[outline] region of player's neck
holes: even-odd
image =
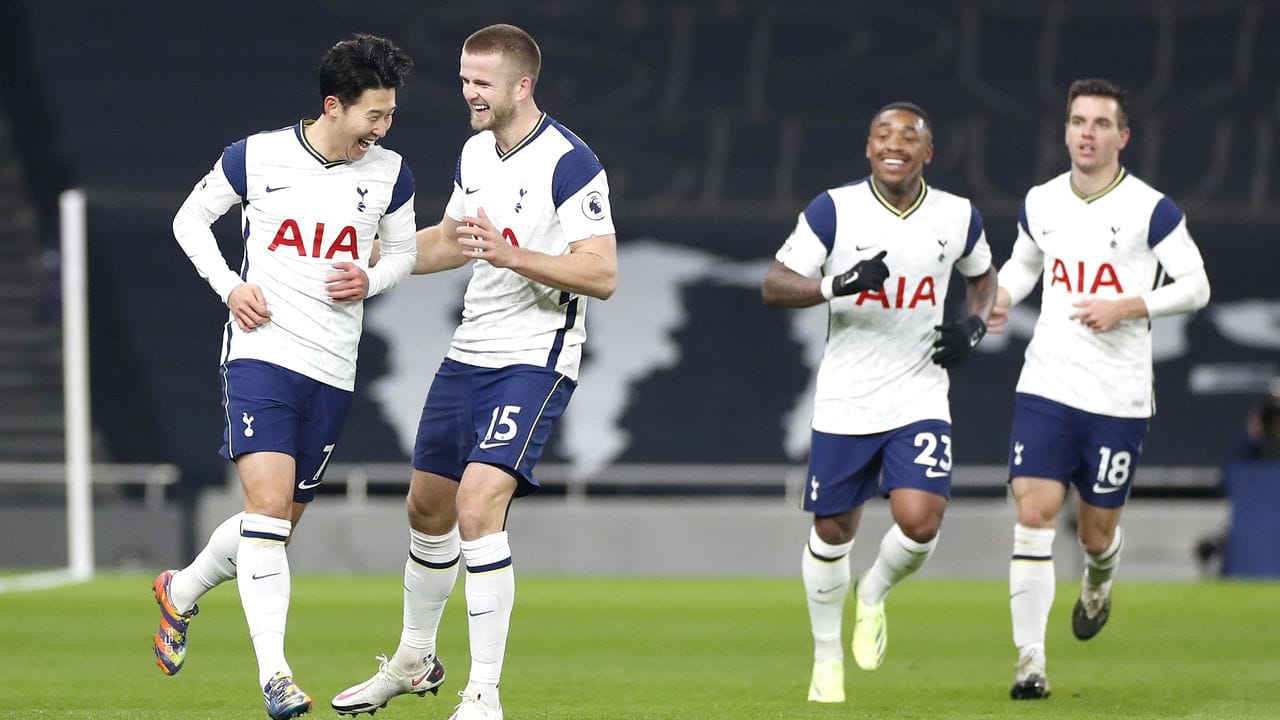
[[[1115,181],[1121,170],[1121,166],[1117,159],[1116,162],[1088,171],[1073,165],[1071,172],[1071,182],[1074,189],[1083,196],[1090,196],[1105,189]]]
[[[503,153],[508,152],[528,136],[537,126],[542,114],[534,102],[530,102],[518,109],[516,114],[506,126],[494,133],[497,146]]]
[[[917,201],[924,187],[919,175],[915,176],[903,183],[901,187],[885,184],[873,175],[872,180],[881,197],[900,211],[906,211]]]
[[[329,162],[333,162],[345,159],[345,150],[333,138],[334,124],[323,116],[313,122],[305,125],[303,131],[307,141],[315,151],[319,153]]]

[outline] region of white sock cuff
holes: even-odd
[[[818,560],[826,562],[834,562],[848,556],[854,544],[854,539],[842,544],[834,545],[824,542],[818,535],[816,528],[811,527],[808,548],[808,553]]]
[[[450,567],[458,562],[460,551],[460,537],[456,525],[452,530],[444,535],[434,536],[416,530],[410,529],[410,544],[409,555],[413,561],[428,568],[439,569]]]
[[[1056,532],[1055,528],[1033,528],[1020,524],[1015,524],[1013,555],[1015,559],[1047,559],[1052,557],[1052,546]]]
[[[507,532],[503,531],[481,537],[475,540],[464,540],[460,542],[461,553],[465,559],[468,572],[482,572],[499,569],[511,565],[511,555]]]
[[[905,535],[899,526],[895,523],[888,532],[902,548],[913,554],[929,554],[935,547],[941,534],[937,534],[927,542],[921,543],[915,541]]]
[[[241,520],[240,535],[243,537],[284,542],[288,539],[292,526],[289,520],[245,512]]]

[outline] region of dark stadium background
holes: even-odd
[[[288,125],[317,108],[314,68],[327,45],[355,31],[386,35],[417,61],[386,144],[404,155],[417,175],[419,224],[436,222],[447,198],[456,153],[470,132],[456,79],[459,45],[470,32],[492,22],[513,22],[530,31],[545,51],[539,105],[587,139],[609,170],[619,242],[651,237],[741,262],[771,257],[807,200],[825,188],[865,175],[865,122],[885,102],[906,98],[922,104],[934,116],[937,154],[925,176],[931,184],[975,199],[998,262],[1008,258],[1018,204],[1026,187],[1067,169],[1061,134],[1065,88],[1072,78],[1106,75],[1132,90],[1133,140],[1122,157],[1131,171],[1173,197],[1187,213],[1213,283],[1213,305],[1188,321],[1186,351],[1157,365],[1159,412],[1146,445],[1146,464],[1213,466],[1237,440],[1264,378],[1280,371],[1280,304],[1274,278],[1280,266],[1280,169],[1276,151],[1280,113],[1280,7],[1261,2],[1064,3],[980,2],[544,2],[540,3],[262,2],[175,3],[0,0],[0,101],[12,141],[5,167],[17,167],[41,223],[31,254],[56,246],[56,193],[69,186],[87,188],[89,201],[93,408],[99,460],[178,463],[188,488],[222,481],[215,369],[224,310],[193,271],[169,232],[174,210],[227,144],[254,131]],[[805,382],[797,344],[787,339],[785,313],[761,307],[757,290],[707,281],[682,287],[690,322],[677,333],[681,364],[657,371],[634,386],[623,421],[632,438],[618,461],[632,463],[786,462],[778,420]],[[1002,464],[1023,342],[977,357],[952,375],[955,436],[964,463]],[[343,460],[401,460],[385,418],[364,397],[347,427]],[[385,342],[371,336],[362,349],[362,381],[384,358]],[[216,228],[229,258],[238,263],[236,220],[231,212]],[[53,286],[45,282],[32,323],[51,322]],[[35,452],[31,443],[5,450],[17,460]],[[436,358],[421,368],[424,393]],[[733,432],[712,432],[733,417]]]

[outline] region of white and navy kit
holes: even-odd
[[[398,154],[375,145],[358,162],[328,161],[308,143],[304,130],[311,120],[290,127],[254,135],[228,146],[210,172],[195,186],[174,219],[174,234],[198,271],[223,301],[239,283],[258,284],[272,317],[249,333],[241,331],[229,313],[223,339],[222,357],[226,418],[223,453],[228,457],[265,449],[286,452],[299,458],[299,476],[305,482],[319,481],[303,468],[303,456],[328,455],[345,419],[345,403],[337,400],[315,400],[316,394],[299,388],[313,382],[349,396],[354,388],[357,350],[362,328],[363,302],[330,300],[324,280],[336,272],[333,263],[351,262],[368,272],[370,297],[388,289],[408,275],[416,257],[413,177]],[[236,204],[241,206],[244,253],[240,273],[229,269],[209,226]],[[266,417],[281,409],[270,405],[273,397],[281,403],[296,397],[301,404],[288,410],[297,426],[285,432],[288,423]],[[260,361],[286,372],[251,372],[254,364],[230,374],[227,368],[240,361]],[[376,237],[381,243],[381,261],[372,269],[367,264]],[[297,446],[301,438],[328,437],[315,448]],[[330,410],[313,412],[313,402]],[[332,394],[318,387],[319,395]]]
[[[1043,266],[1043,290],[1039,316],[1016,391],[1044,397],[1081,410],[1114,417],[1147,418],[1153,414],[1153,370],[1151,328],[1148,318],[1125,319],[1109,332],[1099,333],[1071,318],[1074,303],[1084,299],[1113,300],[1144,295],[1160,285],[1166,274],[1179,278],[1204,265],[1200,253],[1188,231],[1184,214],[1172,200],[1122,169],[1113,183],[1097,194],[1082,196],[1071,184],[1069,171],[1029,190],[1020,212],[1017,237],[1010,262]],[[1001,285],[1007,287],[1007,272],[1001,272]]]
[[[1084,502],[1105,508],[1123,505],[1132,487],[1154,404],[1151,324],[1147,317],[1124,320],[1108,332],[1096,332],[1070,316],[1081,299],[1149,298],[1168,275],[1181,278],[1202,271],[1203,260],[1188,231],[1184,215],[1173,201],[1122,169],[1110,186],[1089,196],[1076,191],[1067,172],[1029,191],[1019,214],[1018,237],[1010,260],[999,276],[1016,304],[1032,289],[1025,269],[1035,267],[1042,276],[1043,288],[1040,312],[1018,384],[1009,456],[1009,477],[1042,477],[1075,484]]]
[[[435,376],[422,412],[414,453],[414,468],[459,480],[468,462],[479,462],[508,468],[519,481],[518,496],[539,486],[532,471],[555,424],[564,411],[574,391],[585,337],[585,297],[546,286],[511,271],[476,259],[465,296],[462,321],[454,335],[448,355]],[[481,208],[508,242],[523,248],[555,256],[567,254],[573,242],[614,233],[605,171],[596,156],[577,136],[544,114],[530,134],[509,151],[501,152],[491,131],[479,132],[464,145],[457,164],[454,190],[445,213],[451,218],[478,217]]]
[[[930,360],[953,268],[972,278],[990,269],[991,255],[978,211],[968,199],[921,184],[920,195],[911,207],[900,211],[879,193],[871,177],[822,193],[806,207],[776,259],[790,269],[809,278],[838,274],[883,251],[890,274],[882,289],[830,300],[828,340],[818,374],[813,420],[814,442],[811,450],[809,483],[805,493],[806,508],[819,514],[836,514],[863,502],[871,493],[823,492],[823,484],[852,482],[859,472],[870,470],[859,482],[879,473],[880,455],[885,454],[885,489],[912,481],[941,494],[948,493],[951,463],[948,373]],[[837,440],[820,435],[851,437],[850,442],[875,443],[876,452],[840,451]],[[856,468],[833,456],[864,456],[865,462]],[[887,453],[910,455],[905,464],[896,463]]]
[[[532,133],[505,153],[498,150],[493,132],[479,132],[464,145],[457,164],[453,193],[445,212],[455,220],[477,215],[481,207],[509,243],[550,255],[568,254],[571,242],[614,233],[605,171],[594,153],[575,134],[544,114]],[[465,296],[463,318],[454,335],[448,356],[463,363],[484,367],[529,364],[552,369],[576,380],[585,336],[586,298],[543,285],[509,270],[476,259]]]

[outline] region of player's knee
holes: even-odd
[[[926,515],[909,519],[905,522],[898,522],[899,529],[909,539],[917,543],[927,543],[933,540],[939,533],[942,519],[941,515]]]
[[[1017,507],[1017,520],[1019,524],[1031,528],[1054,528],[1056,523],[1056,511],[1052,509],[1039,507],[1029,503],[1023,503]]]
[[[412,497],[405,503],[410,527],[417,531],[432,535],[444,535],[451,531],[458,522],[458,515],[452,504],[425,505],[414,501]]]
[[[1078,538],[1081,545],[1087,553],[1095,555],[1100,554],[1109,548],[1114,538],[1114,532],[1108,534],[1104,529],[1088,528],[1081,526],[1078,533]]]

